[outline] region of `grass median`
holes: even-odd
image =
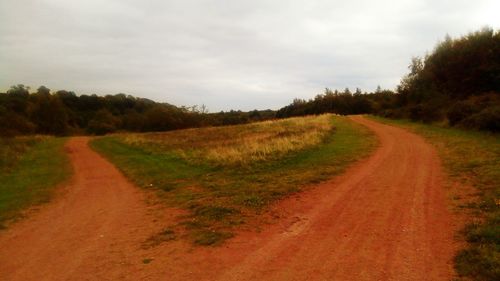
[[[189,214],[176,228],[181,227],[187,231],[189,237],[195,244],[208,245],[217,245],[233,235],[235,229],[244,223],[247,219],[264,211],[272,202],[340,173],[350,164],[368,155],[376,145],[376,138],[368,129],[345,118],[331,115],[294,118],[234,126],[183,130],[163,133],[131,134],[122,134],[100,138],[92,142],[91,146],[110,160],[138,185],[145,188],[155,188],[169,205],[189,210]]]

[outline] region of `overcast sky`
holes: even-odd
[[[53,90],[63,89],[72,90],[80,94],[115,94],[120,92],[178,105],[207,105],[210,111],[234,109],[276,109],[290,103],[294,97],[311,98],[326,88],[341,89],[358,87],[371,92],[379,85],[383,88],[393,89],[406,72],[411,57],[431,51],[437,42],[447,34],[456,37],[487,25],[498,30],[500,26],[500,0],[437,1],[409,0],[390,1],[336,0],[315,1],[239,0],[158,1],[124,0],[0,0],[0,92],[19,82],[35,88],[43,84]]]

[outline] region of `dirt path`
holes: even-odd
[[[419,137],[404,130],[355,116],[353,120],[372,129],[380,139],[381,145],[374,155],[349,170],[346,174],[303,195],[295,202],[288,200],[280,208],[291,209],[296,221],[279,233],[271,233],[264,243],[235,266],[225,271],[219,280],[424,280],[451,280],[453,273],[451,260],[454,250],[452,217],[446,206],[446,201],[441,182],[440,162],[433,148]]]
[[[51,204],[45,206],[31,218],[15,225],[0,237],[0,280],[114,280],[132,272],[141,270],[140,266],[140,257],[128,253],[139,253],[141,244],[156,227],[151,217],[147,213],[149,209],[144,202],[144,195],[133,186],[108,162],[88,147],[88,138],[72,138],[65,146],[74,167],[74,178],[65,189],[63,194]]]
[[[351,117],[354,121],[364,124],[374,131],[380,139],[380,148],[369,158],[353,166],[343,175],[275,205],[270,213],[281,217],[260,233],[244,232],[221,247],[192,247],[181,239],[148,249],[141,248],[140,244],[172,218],[157,218],[157,212],[144,204],[144,195],[126,181],[114,167],[87,147],[85,138],[72,139],[68,145],[76,175],[66,194],[29,219],[12,227],[7,233],[0,236],[0,280],[7,280],[357,280],[450,280],[453,274],[451,260],[454,250],[452,217],[446,206],[439,161],[434,150],[419,137],[404,130],[370,121],[360,117]],[[145,258],[150,259],[151,263],[142,263]]]

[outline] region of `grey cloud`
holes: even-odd
[[[33,86],[45,85],[52,89],[68,89],[83,93],[112,94],[122,92],[179,105],[205,104],[213,111],[233,109],[278,108],[288,103],[295,97],[312,98],[326,87],[342,89],[346,87],[373,90],[379,83],[382,87],[394,88],[405,71],[411,56],[422,55],[447,33],[458,36],[486,25],[498,28],[500,23],[493,11],[498,11],[500,7],[494,0],[466,1],[422,1],[412,0],[390,1],[240,1],[233,0],[175,1],[90,0],[84,1],[45,0],[4,0],[0,4],[0,89],[6,90],[12,84],[21,83]]]

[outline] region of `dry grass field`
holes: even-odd
[[[130,134],[123,136],[122,141],[128,145],[146,147],[156,152],[167,151],[173,151],[184,159],[192,163],[208,161],[213,164],[222,165],[244,165],[251,162],[266,160],[284,155],[291,152],[312,147],[319,144],[330,134],[334,127],[330,115],[322,115],[309,117],[291,118],[282,120],[253,123],[245,125],[182,130],[158,133]]]

